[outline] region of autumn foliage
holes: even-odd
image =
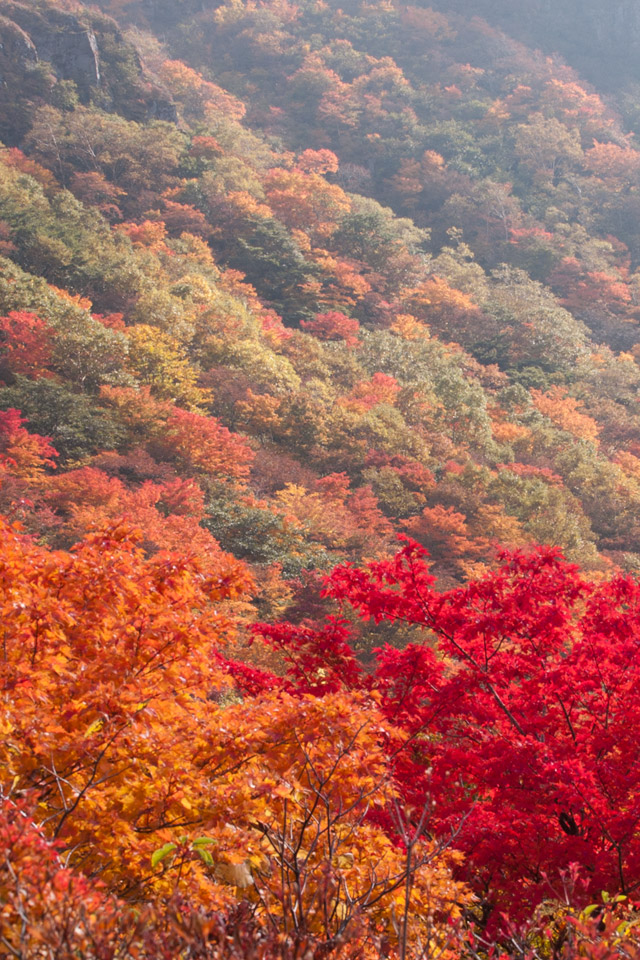
[[[319,692],[342,688],[374,696],[394,730],[388,748],[394,759],[394,777],[406,803],[415,811],[433,803],[432,825],[436,836],[457,830],[456,845],[465,855],[455,875],[469,883],[476,895],[475,909],[488,926],[500,928],[506,915],[521,921],[562,886],[569,864],[581,880],[582,897],[598,900],[602,889],[627,896],[634,891],[638,852],[636,708],[634,669],[638,639],[638,584],[624,576],[603,584],[590,583],[551,549],[505,556],[500,568],[465,587],[436,593],[424,550],[409,540],[393,560],[371,563],[367,569],[337,568],[326,587],[333,598],[350,603],[364,620],[400,622],[421,628],[423,639],[400,650],[382,647],[374,674],[361,672],[349,646],[349,630],[338,621],[314,632],[289,626],[258,627],[259,634],[285,651],[292,683]],[[409,751],[402,749],[403,742],[415,744]]]
[[[354,627],[344,618],[306,627],[283,623],[255,627],[254,646],[277,652],[281,675],[239,659],[235,604],[250,584],[242,567],[223,557],[205,570],[197,559],[164,552],[146,559],[130,529],[115,525],[89,536],[69,553],[47,551],[6,525],[1,546],[4,638],[2,668],[3,857],[0,876],[5,901],[3,942],[30,949],[36,941],[66,952],[140,937],[140,950],[156,950],[177,910],[187,925],[206,914],[211,925],[245,907],[258,940],[275,926],[292,950],[312,943],[339,956],[363,955],[416,956],[419,949],[464,951],[463,915],[481,937],[506,935],[511,923],[523,930],[540,905],[558,916],[568,905],[575,917],[604,891],[627,898],[634,891],[638,846],[635,667],[640,599],[636,582],[623,576],[606,583],[589,582],[550,548],[510,554],[496,571],[453,591],[437,592],[423,548],[409,540],[393,559],[337,568],[326,583],[327,593],[371,623],[403,622],[424,634],[402,649],[382,646],[372,671],[364,671],[353,650]],[[127,904],[144,904],[145,939]],[[559,889],[572,892],[567,905],[556,901]]]
[[[70,553],[48,553],[5,525],[2,540],[2,604],[5,629],[2,668],[2,763],[8,852],[23,873],[21,893],[12,886],[13,869],[5,865],[4,894],[9,897],[9,934],[17,936],[11,921],[30,882],[41,884],[39,902],[26,918],[25,943],[41,939],[51,947],[64,935],[76,949],[102,921],[97,915],[112,896],[154,908],[157,924],[178,894],[194,909],[229,911],[246,899],[260,923],[321,944],[348,938],[368,955],[379,943],[413,939],[445,945],[448,935],[435,921],[433,911],[454,919],[468,893],[450,874],[459,857],[448,838],[439,840],[429,832],[430,814],[411,824],[389,765],[387,746],[397,735],[369,694],[290,687],[263,671],[253,672],[230,659],[236,642],[229,611],[248,581],[242,568],[224,559],[206,573],[197,560],[164,553],[147,560],[126,527],[110,527],[87,538]],[[393,821],[412,838],[403,843],[383,825]],[[98,875],[101,883],[84,889],[82,876]],[[411,896],[414,910],[397,924]],[[64,934],[63,915],[77,926]]]
[[[0,957],[133,960],[598,960],[639,956],[638,661],[640,542],[640,168],[638,95],[622,53],[599,55],[610,24],[588,27],[591,4],[529,2],[523,19],[507,0],[438,4],[439,10],[387,3],[122,0],[41,0],[2,6],[0,159]],[[559,23],[572,6],[572,25],[550,40],[539,20]]]

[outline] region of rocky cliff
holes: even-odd
[[[94,11],[67,12],[43,1],[23,4],[17,0],[0,0],[0,101],[0,131],[9,143],[19,142],[21,132],[20,115],[24,102],[60,100],[60,81],[66,82],[65,91],[85,103],[93,100],[101,107],[118,112],[130,119],[141,121],[151,117],[172,121],[176,119],[175,108],[169,95],[146,77],[138,55],[112,19]]]

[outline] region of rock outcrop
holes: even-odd
[[[90,89],[100,84],[100,59],[97,39],[91,27],[72,14],[50,7],[40,10],[34,6],[5,0],[0,0],[0,27],[3,46],[5,42],[5,36],[9,38],[13,54],[26,65],[34,59],[49,62],[58,78],[74,80],[82,97],[88,96]],[[19,32],[24,39],[22,45],[16,44]]]
[[[148,119],[176,120],[175,106],[167,93],[147,78],[137,53],[111,18],[95,11],[74,13],[62,10],[44,0],[0,0],[0,101],[3,86],[6,100],[18,105],[20,100],[47,100],[47,89],[53,91],[56,80],[73,81],[80,100],[87,103],[93,100],[102,107],[122,114],[128,118],[143,122]],[[6,125],[2,121],[2,109],[0,105],[0,133],[21,128],[15,109]]]

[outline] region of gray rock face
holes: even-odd
[[[15,106],[23,95],[27,103],[31,95],[41,102],[47,99],[47,74],[50,70],[56,79],[74,81],[81,102],[96,101],[103,107],[120,113],[127,118],[141,123],[154,118],[176,123],[178,113],[169,93],[145,76],[143,66],[135,49],[126,41],[115,22],[108,16],[91,11],[85,16],[61,10],[46,0],[0,0],[0,98],[3,86],[11,89],[9,99],[13,98],[14,114],[4,117],[4,128],[0,109],[0,132],[17,144],[28,127],[20,123],[20,107]],[[44,72],[37,70],[40,64],[48,65]]]
[[[9,59],[21,60],[24,64],[37,62],[38,58],[35,46],[26,32],[11,20],[4,16],[0,16],[0,48],[1,54]]]
[[[46,15],[32,6],[7,0],[0,0],[0,41],[5,43],[5,36],[12,47],[12,54],[25,65],[33,58],[50,62],[60,79],[70,79],[76,83],[81,94],[87,94],[90,88],[100,84],[100,64],[97,40],[92,30],[71,14],[51,8],[46,9]],[[21,49],[18,39],[18,32],[23,38]]]

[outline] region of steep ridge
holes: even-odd
[[[255,454],[247,489],[218,486],[183,464],[177,475],[198,483],[207,509],[197,515],[226,548],[264,569],[279,562],[286,577],[391,544],[393,530],[411,532],[429,547],[446,584],[490,561],[494,543],[555,542],[587,568],[637,564],[639,483],[636,265],[640,244],[633,216],[640,159],[610,108],[569,73],[482,24],[417,8],[331,12],[310,4],[292,8],[224,6],[199,11],[174,32],[176,49],[232,91],[171,56],[148,32],[131,34],[139,48],[105,40],[119,36],[113,22],[92,13],[102,80],[73,99],[74,81],[54,72],[44,90],[30,92],[29,130],[4,157],[4,250],[26,274],[6,280],[3,311],[31,311],[56,330],[54,358],[36,374],[8,357],[1,405],[20,409],[34,431],[51,437],[65,464],[103,476],[106,450],[131,458],[133,436],[105,391],[146,389],[151,401],[217,417],[226,428],[243,433]],[[62,438],[54,403],[91,410],[102,436]],[[71,318],[54,289],[44,310],[34,273],[75,299]],[[175,462],[124,482],[132,497]],[[135,440],[157,462],[159,446],[150,436],[152,415]],[[83,337],[90,370],[72,369],[66,338],[76,352]],[[159,89],[166,104],[178,123],[155,119]],[[325,529],[328,503],[344,528]],[[305,38],[313,28],[320,39],[311,53]],[[129,5],[127,13],[147,17],[147,7]],[[167,10],[153,10],[160,31]],[[42,5],[39,17],[63,15]]]

